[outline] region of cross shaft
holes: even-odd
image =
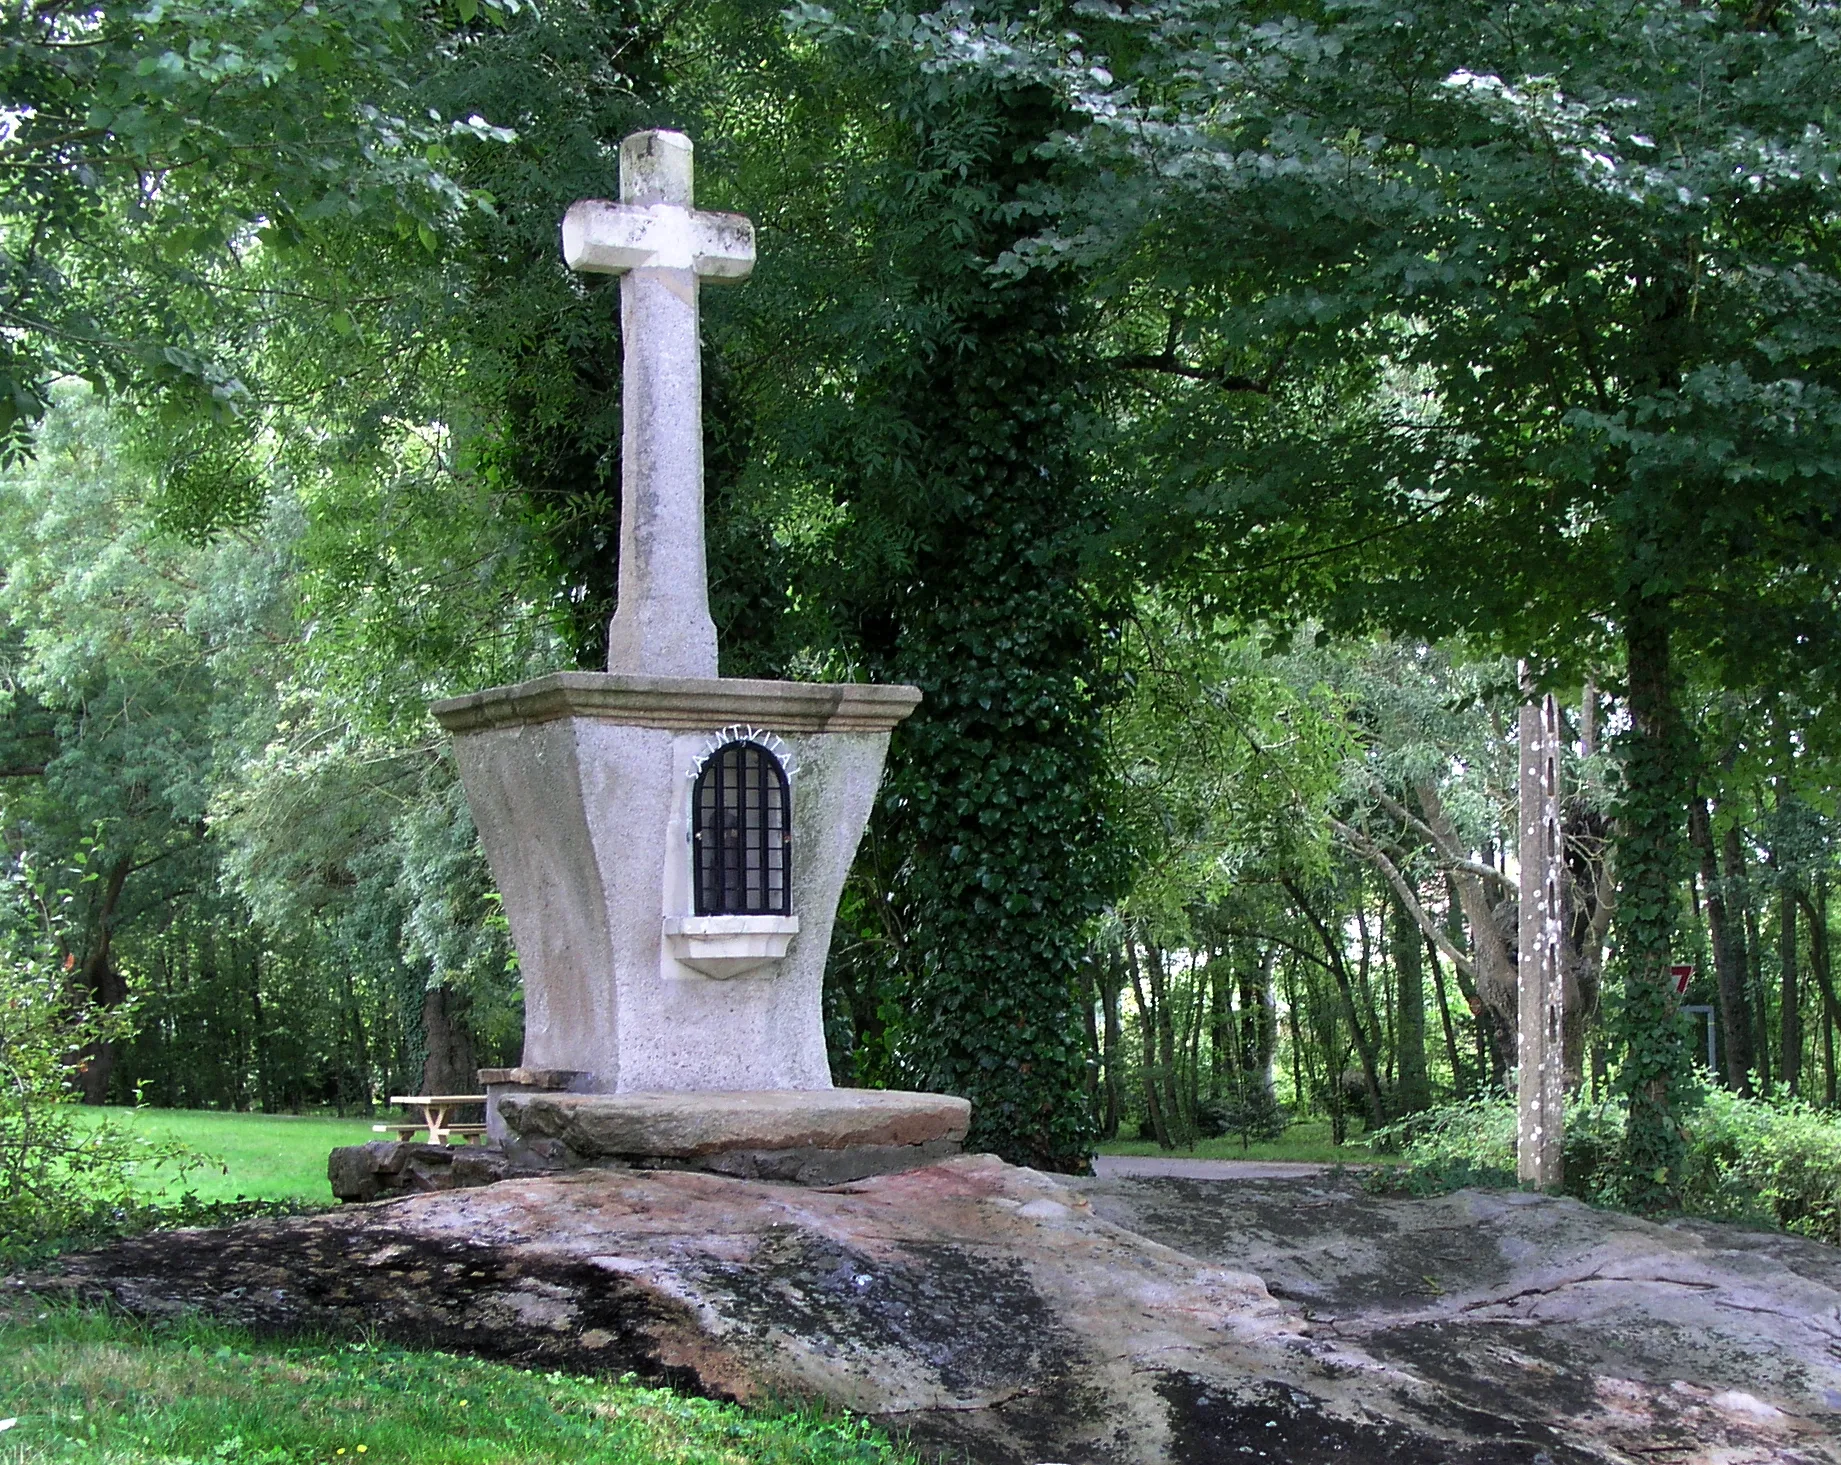
[[[752,224],[745,216],[694,210],[692,144],[679,133],[652,130],[625,138],[620,151],[620,203],[587,199],[571,205],[561,226],[565,263],[578,272],[620,274],[623,363],[622,515],[617,609],[609,630],[608,670],[616,672],[714,678],[717,674],[716,635],[709,613],[703,519],[699,285],[739,281],[751,272],[755,254]]]

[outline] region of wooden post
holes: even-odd
[[[1559,801],[1561,740],[1557,699],[1548,694],[1521,707],[1519,722],[1520,760],[1520,898],[1518,932],[1518,1126],[1517,1165],[1519,1181],[1546,1190],[1558,1189],[1562,1179],[1564,1084],[1563,968],[1564,870]]]

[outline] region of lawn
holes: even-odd
[[[1395,1163],[1399,1156],[1371,1151],[1364,1133],[1356,1132],[1343,1146],[1334,1145],[1331,1138],[1331,1126],[1327,1120],[1293,1123],[1277,1141],[1243,1147],[1239,1139],[1231,1136],[1199,1140],[1193,1150],[1179,1149],[1173,1152],[1161,1150],[1154,1141],[1118,1140],[1099,1145],[1101,1154],[1128,1156],[1152,1156],[1172,1153],[1184,1157],[1215,1159],[1241,1159],[1267,1161],[1305,1161],[1334,1164]]]
[[[174,1140],[210,1158],[174,1186],[171,1175],[154,1169],[145,1178],[149,1193],[161,1188],[191,1190],[204,1201],[231,1200],[239,1197],[333,1203],[327,1177],[327,1157],[331,1148],[377,1140],[369,1119],[140,1108],[77,1109],[79,1117],[98,1116],[118,1121],[152,1140]]]
[[[212,1159],[192,1172],[178,1188],[191,1189],[203,1201],[231,1200],[240,1197],[332,1204],[326,1176],[326,1156],[333,1147],[376,1140],[371,1120],[233,1112],[114,1108],[79,1112],[118,1119],[149,1139],[177,1141]],[[1300,1122],[1289,1127],[1278,1141],[1245,1147],[1234,1137],[1204,1139],[1193,1149],[1173,1152],[1186,1157],[1355,1164],[1396,1162],[1397,1156],[1373,1153],[1360,1132],[1341,1147],[1332,1144],[1327,1120]],[[1154,1142],[1121,1140],[1100,1145],[1100,1153],[1138,1156],[1164,1154]],[[172,1186],[170,1176],[148,1175],[148,1192]]]
[[[765,1415],[624,1382],[586,1380],[440,1354],[411,1352],[371,1343],[287,1343],[261,1340],[196,1321],[153,1326],[113,1316],[44,1308],[19,1298],[0,1311],[0,1462],[80,1462],[90,1465],[529,1465],[913,1465],[913,1457],[857,1421],[796,1414]]]

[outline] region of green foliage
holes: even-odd
[[[1279,1141],[1289,1126],[1290,1116],[1271,1088],[1263,1084],[1251,1084],[1242,1094],[1219,1100],[1207,1100],[1197,1106],[1196,1125],[1199,1134],[1204,1137],[1232,1136],[1239,1139],[1243,1152],[1255,1143],[1269,1144]]]
[[[1832,690],[1837,607],[1841,338],[1817,302],[1841,293],[1841,236],[1828,227],[1841,160],[1826,120],[1840,99],[1828,59],[1841,34],[1828,8],[1543,2],[1507,8],[1461,0],[1402,9],[1355,0],[1288,12],[1235,0],[1077,6],[1074,32],[960,21],[953,54],[962,64],[1040,80],[1083,119],[1061,140],[1053,217],[1005,260],[1019,274],[1082,268],[1118,303],[1119,356],[1148,378],[1107,459],[1164,526],[1156,542],[1199,592],[1248,613],[1319,614],[1331,628],[1468,636],[1565,677],[1625,675],[1632,716],[1618,855],[1629,1183],[1664,1204],[1677,1167],[1685,1061],[1665,999],[1692,751],[1676,725],[1668,652],[1737,689],[1806,677]]]
[[[690,1465],[911,1465],[914,1456],[859,1419],[811,1412],[761,1413],[625,1381],[587,1380],[443,1354],[419,1353],[375,1343],[278,1343],[195,1320],[163,1327],[109,1315],[51,1308],[28,1299],[0,1318],[0,1411],[17,1420],[6,1441],[36,1462],[110,1461],[110,1465],[305,1465],[309,1462],[439,1461],[454,1465],[489,1465],[512,1457],[526,1465],[646,1465],[667,1460]]]
[[[28,868],[16,865],[0,888],[0,1255],[12,1254],[75,1229],[95,1214],[136,1206],[148,1172],[165,1166],[177,1181],[199,1158],[180,1144],[150,1139],[119,1123],[84,1123],[75,1117],[74,1079],[96,1045],[122,1038],[130,1031],[131,1015],[126,1009],[99,1010],[71,986],[71,959],[62,954],[61,928],[67,925],[83,884],[101,878],[95,871],[77,868],[68,883],[52,889]]]
[[[1796,1101],[1766,1102],[1716,1090],[1708,1092],[1685,1117],[1682,1148],[1671,1192],[1679,1211],[1724,1220],[1770,1225],[1841,1246],[1841,1120]],[[1394,1126],[1376,1137],[1376,1143],[1401,1152],[1403,1163],[1375,1175],[1377,1189],[1419,1194],[1437,1193],[1469,1185],[1512,1187],[1516,1182],[1514,1104],[1503,1097],[1446,1105]],[[1620,1110],[1578,1099],[1567,1106],[1564,1164],[1566,1192],[1597,1204],[1652,1209],[1654,1197],[1647,1186],[1632,1192],[1623,1165],[1628,1121]]]
[[[1465,1093],[1505,1060],[1503,971],[1429,969],[1443,1032],[1431,1032],[1385,859],[1458,947],[1513,937],[1507,873],[1510,657],[1620,692],[1637,728],[1582,772],[1596,848],[1621,770],[1619,1075],[1636,1120],[1620,1139],[1656,1205],[1676,1198],[1686,1055],[1663,988],[1667,963],[1692,952],[1679,824],[1697,772],[1740,856],[1723,880],[1746,939],[1759,1055],[1808,1085],[1821,1066],[1793,1020],[1822,1009],[1808,922],[1826,933],[1834,730],[1837,376],[1829,10],[1435,0],[1412,11],[1348,0],[1294,10],[1230,0],[954,5],[932,14],[738,0],[688,7],[610,0],[528,6],[190,1],[151,9],[27,7],[0,21],[19,116],[0,199],[14,428],[42,410],[50,372],[83,374],[143,408],[126,428],[70,388],[0,492],[0,822],[10,843],[55,864],[103,819],[124,883],[98,882],[72,928],[79,973],[103,1002],[139,990],[144,1023],[112,1085],[180,1103],[362,1105],[421,1061],[419,1007],[431,984],[461,997],[486,1048],[516,1044],[516,983],[505,928],[428,700],[601,657],[618,534],[618,289],[561,268],[554,224],[571,200],[610,191],[613,143],[637,125],[678,125],[697,139],[700,201],[754,214],[764,246],[754,281],[704,300],[710,569],[727,674],[918,681],[928,700],[891,746],[890,777],[841,913],[826,1007],[839,1079],[955,1087],[979,1101],[977,1144],[1078,1169],[1099,1107],[1085,1033],[1110,931],[1160,947],[1168,982],[1106,1062],[1108,1084],[1163,1074],[1177,1128],[1271,1069],[1344,1125],[1354,1064],[1375,1113],[1422,1093],[1420,1050]],[[1763,991],[1761,948],[1801,930],[1782,994]],[[1453,912],[1454,848],[1486,895]]]
[[[353,637],[335,613],[307,624],[301,598],[318,587],[301,562],[318,543],[295,497],[274,492],[256,531],[193,544],[161,528],[149,478],[125,443],[122,416],[77,384],[64,388],[35,438],[35,455],[0,477],[0,669],[7,691],[0,714],[0,824],[10,845],[46,868],[71,860],[94,828],[103,828],[110,866],[85,887],[59,938],[98,1005],[138,999],[139,1031],[101,1045],[83,1077],[90,1096],[183,1105],[367,1107],[376,1088],[420,1083],[424,990],[441,985],[464,995],[487,1060],[515,1049],[518,1011],[507,933],[453,770],[424,723],[430,664],[409,662]],[[442,553],[466,532],[465,516],[450,513]]]
[[[1679,891],[1685,871],[1685,819],[1692,761],[1675,703],[1666,627],[1651,607],[1634,608],[1628,636],[1631,727],[1624,740],[1624,776],[1618,811],[1620,881],[1616,960],[1624,980],[1612,1023],[1622,1051],[1617,1084],[1627,1103],[1621,1186],[1628,1200],[1639,1207],[1662,1208],[1673,1202],[1686,1156],[1679,1113],[1692,1094],[1690,1066],[1671,968],[1680,913]]]
[[[176,508],[192,523],[213,523],[261,508],[262,494],[248,490],[257,439],[246,418],[262,401],[247,352],[235,349],[233,320],[249,324],[249,286],[275,258],[288,258],[296,276],[340,277],[328,240],[365,225],[427,253],[478,200],[453,179],[456,156],[475,140],[501,135],[476,118],[444,117],[418,96],[415,60],[441,30],[436,18],[389,0],[334,0],[311,6],[228,0],[63,4],[53,1],[12,6],[0,20],[0,77],[9,111],[0,199],[0,278],[4,284],[7,347],[0,355],[0,443],[15,453],[47,405],[51,380],[68,373],[132,395],[165,415],[192,450],[171,466]],[[501,17],[510,6],[487,0],[487,13]]]
[[[811,400],[801,469],[832,495],[834,531],[791,567],[794,598],[819,605],[841,644],[814,647],[878,680],[916,683],[926,700],[897,734],[871,845],[903,852],[877,895],[897,912],[900,1028],[891,1041],[895,1079],[969,1096],[975,1108],[971,1144],[1053,1170],[1085,1170],[1090,1150],[1080,972],[1084,928],[1120,886],[1124,863],[1101,818],[1107,780],[1102,715],[1117,689],[1106,675],[1101,643],[1117,610],[1093,593],[1082,560],[1105,526],[1105,498],[1075,460],[1071,433],[1084,396],[1077,304],[1061,279],[1004,280],[991,267],[1016,237],[1016,215],[1044,174],[1034,155],[1064,117],[1043,90],[934,67],[935,40],[923,20],[870,15],[859,32],[813,23],[857,88],[881,94],[887,152],[860,204],[878,276],[854,282],[884,301],[874,335],[851,350],[849,402]]]

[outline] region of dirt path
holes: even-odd
[[[1372,1168],[1372,1161],[1340,1167],[1324,1163],[1200,1158],[1169,1155],[1149,1156],[1099,1155],[1094,1162],[1096,1176],[1102,1179],[1133,1178],[1177,1178],[1205,1180],[1308,1179],[1326,1175],[1339,1168],[1354,1170]]]

